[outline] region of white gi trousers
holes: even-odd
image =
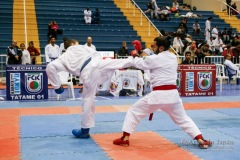
[[[134,132],[141,119],[145,118],[145,117],[159,109],[167,113],[174,122],[176,124],[192,138],[194,139],[197,135],[201,134],[200,130],[198,128],[195,123],[194,123],[190,117],[188,117],[183,107],[182,101],[178,95],[178,91],[176,90],[162,90],[160,91],[153,91],[149,94],[142,98],[133,105],[128,111],[125,118],[124,123],[122,130],[125,132],[130,133],[130,134]]]
[[[133,57],[129,57],[128,59],[108,59],[100,60],[98,65],[94,64],[97,61],[91,60],[86,66],[82,71],[82,72],[77,75],[78,77],[79,75],[83,82],[82,103],[82,111],[81,124],[81,128],[90,128],[94,127],[94,116],[95,108],[94,99],[97,92],[97,87],[101,84],[107,80],[111,78],[116,69],[129,68],[127,67],[133,66]],[[59,79],[55,73],[62,71],[68,71],[68,69],[63,65],[59,59],[57,59],[49,64],[48,67],[47,71],[49,80],[52,85],[55,89],[59,88],[61,85],[61,81],[60,83]],[[76,75],[76,72],[71,74]]]

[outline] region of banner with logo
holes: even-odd
[[[7,66],[6,67],[6,87],[7,87],[6,91],[7,100],[33,100],[48,99],[48,87],[47,76],[45,71],[46,67],[46,65],[9,65]]]
[[[182,96],[215,96],[216,94],[216,65],[206,64],[202,65],[179,65],[178,72],[178,77],[177,84],[179,92]]]

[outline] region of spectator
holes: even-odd
[[[7,64],[22,64],[22,53],[21,49],[17,46],[17,42],[16,41],[12,41],[12,46],[8,47],[7,50],[6,49],[8,59]]]
[[[148,10],[144,13],[146,13],[150,11],[151,13],[151,19],[156,18],[157,19],[159,19],[158,14],[157,12],[159,8],[158,7],[156,1],[157,0],[151,0],[150,4],[148,6]],[[155,14],[155,17],[154,16]]]
[[[57,34],[62,34],[62,30],[60,30],[58,25],[56,21],[53,21],[53,23],[51,27],[51,29],[52,37],[56,37],[54,38],[57,39]]]
[[[85,11],[84,9],[84,15],[85,23],[87,24],[91,24],[92,18],[91,19],[92,14],[91,10],[87,7]]]
[[[48,38],[52,36],[52,28],[51,30],[53,23],[51,20],[48,25],[48,35],[47,33],[48,37]]]
[[[185,60],[180,64],[194,64],[194,62],[195,61],[191,60],[191,52],[189,51],[188,50],[185,54]]]
[[[215,48],[215,55],[222,55],[224,44],[220,36],[217,36],[219,37],[214,40]]]
[[[233,50],[234,60],[235,65],[237,63],[239,63],[240,53],[240,41],[237,41],[236,46]]]
[[[237,43],[237,41],[239,41],[237,37],[235,36],[233,39],[232,43],[231,41],[231,46],[235,47]]]
[[[188,18],[183,18],[179,24],[179,28],[180,26],[184,26],[183,27],[186,35],[188,32],[187,19]]]
[[[190,52],[191,53],[190,58],[191,61],[194,61],[195,57],[195,53],[197,48],[196,46],[196,42],[194,41],[192,41],[191,45],[190,45],[185,49],[184,54],[185,56],[187,52]]]
[[[227,45],[226,50],[225,48],[222,54],[222,57],[223,55],[226,59],[226,55],[230,54],[231,56],[232,57],[233,57],[233,53],[231,47],[231,45]]]
[[[218,26],[214,26],[214,27],[211,32],[211,36],[215,39],[214,40],[218,38],[218,34],[219,34],[217,27],[218,29]]]
[[[171,9],[172,13],[173,13],[179,10],[179,2],[178,4],[177,0],[174,0],[172,4],[172,8]]]
[[[207,41],[208,46],[209,44],[209,48],[214,54],[215,52],[215,40],[214,42],[213,37],[210,37],[210,40]]]
[[[236,6],[236,3],[234,3],[232,4],[232,8],[234,8],[232,9],[232,15],[238,15],[237,6]],[[234,10],[233,9],[234,9]]]
[[[205,39],[206,43],[210,38],[211,34],[211,22],[213,18],[211,17],[210,17],[206,20],[205,25]]]
[[[40,53],[37,48],[34,47],[34,44],[32,40],[31,42],[30,40],[29,45],[27,49],[29,51],[31,58],[31,64],[36,64],[36,56],[40,56]]]
[[[212,51],[209,49],[209,45],[208,44],[204,44],[201,48],[201,53],[204,55],[203,58],[206,56],[211,56],[212,55]],[[211,58],[206,58],[205,61],[205,63],[211,64]]]
[[[85,46],[87,46],[95,50],[96,50],[96,48],[92,43],[92,38],[91,37],[87,37],[87,42],[86,40]]]
[[[97,7],[95,12],[94,12],[92,16],[93,18],[93,24],[99,24],[100,22],[100,13],[98,8]]]
[[[199,35],[201,30],[200,26],[198,22],[199,21],[195,21],[195,23],[193,25],[193,29],[194,35]]]
[[[53,61],[59,57],[60,56],[59,51],[59,46],[55,44],[56,40],[55,37],[51,37],[50,41],[50,45],[49,43],[45,48],[46,64],[47,62],[47,64]]]
[[[229,15],[230,14],[231,16],[231,11],[229,6],[231,6],[231,0],[226,0],[227,6],[227,14]]]
[[[228,73],[229,79],[229,81],[232,77],[232,76],[236,75],[237,72],[236,71],[240,69],[231,61],[231,57],[232,58],[230,54],[228,54],[227,53],[226,58],[224,62],[224,66],[225,64]]]
[[[202,64],[204,60],[205,55],[202,53],[201,49],[197,49],[195,53],[195,54],[197,58],[196,63],[198,64]]]
[[[124,41],[122,42],[122,46],[123,47],[119,48],[118,52],[118,56],[129,56],[129,54],[126,41]]]
[[[29,51],[27,49],[26,51],[25,45],[26,44],[22,43],[21,42],[20,47],[22,51],[22,64],[26,65],[27,64],[31,64],[31,60]]]
[[[65,44],[68,39],[66,38],[68,37],[64,37],[63,40],[64,41],[60,44],[59,53],[60,55],[64,53],[66,51],[65,47],[64,43]]]
[[[177,34],[173,41],[173,46],[176,50],[177,53],[181,55],[182,55],[182,49],[184,46],[184,45],[180,37],[180,34]]]
[[[223,38],[223,42],[225,43],[229,43],[230,41],[230,37],[229,37],[227,28],[226,27],[221,31],[221,35]]]
[[[176,34],[177,33],[180,37],[180,38],[184,38],[185,36],[185,32],[186,34],[184,27],[182,23],[177,30]]]

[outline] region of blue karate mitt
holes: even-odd
[[[55,90],[56,93],[58,94],[62,94],[64,92],[64,88],[61,86],[60,88],[56,89]]]

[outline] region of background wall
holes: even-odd
[[[191,5],[192,7],[195,6],[197,7],[197,10],[215,11],[221,11],[221,6],[222,4],[222,9],[226,9],[226,7],[222,2],[222,1],[226,2],[226,0],[183,0],[183,4],[184,3]],[[240,10],[240,0],[232,0],[232,3],[236,2],[237,6],[237,10]]]

